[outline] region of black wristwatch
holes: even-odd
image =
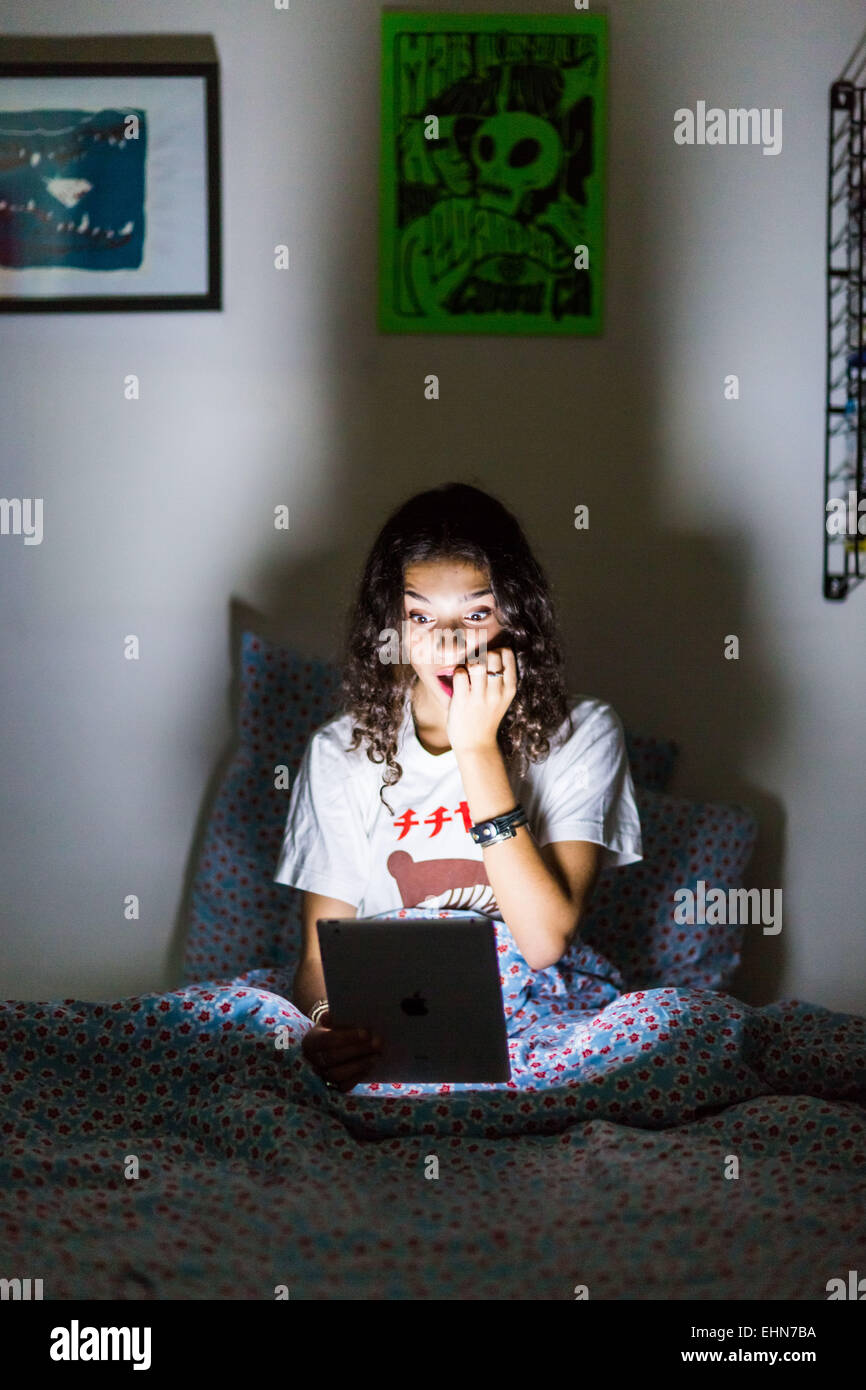
[[[528,818],[522,806],[518,805],[515,809],[508,813],[476,824],[470,827],[470,835],[476,844],[487,845],[515,837],[517,827],[528,823]]]

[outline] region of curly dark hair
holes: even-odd
[[[414,495],[392,513],[377,536],[366,562],[356,598],[347,615],[341,689],[342,708],[353,720],[351,752],[364,740],[370,761],[387,764],[378,795],[394,815],[382,792],[399,781],[403,771],[395,757],[407,692],[416,678],[411,666],[385,663],[380,656],[383,630],[402,632],[405,573],[410,564],[435,560],[471,562],[486,572],[497,608],[504,618],[504,637],[519,659],[520,675],[516,694],[498,729],[497,740],[506,762],[522,777],[529,763],[548,756],[551,736],[570,715],[561,644],[549,584],[516,519],[498,499],[469,484],[449,483]]]

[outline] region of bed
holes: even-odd
[[[558,996],[509,953],[507,929],[499,940],[512,1052],[512,1082],[480,1086],[361,1086],[346,1094],[325,1087],[304,1060],[299,1044],[309,1022],[290,1002],[300,931],[298,894],[272,881],[286,813],[288,786],[310,734],[334,709],[338,672],[247,631],[240,650],[237,748],[210,813],[192,893],[182,979],[174,990],[109,1001],[4,1002],[0,1007],[0,1123],[2,1127],[2,1269],[42,1276],[45,1299],[432,1299],[827,1300],[828,1282],[866,1268],[866,1019],[790,998],[756,1009],[729,993],[742,945],[743,927],[676,923],[671,885],[740,886],[756,838],[756,819],[746,807],[686,801],[667,792],[677,752],[672,741],[626,733],[644,835],[644,862],[604,873],[573,959],[585,991],[574,1000]],[[613,1003],[600,1003],[591,986],[600,959],[614,966],[623,990]]]

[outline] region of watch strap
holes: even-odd
[[[518,805],[515,809],[508,813],[476,824],[470,827],[470,834],[474,842],[481,845],[492,844],[505,839],[512,838],[516,835],[516,829],[520,826],[528,823],[528,818],[522,806]]]

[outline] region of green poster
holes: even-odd
[[[379,327],[389,333],[598,334],[602,326],[604,148],[607,21],[603,15],[525,16],[384,12]]]

